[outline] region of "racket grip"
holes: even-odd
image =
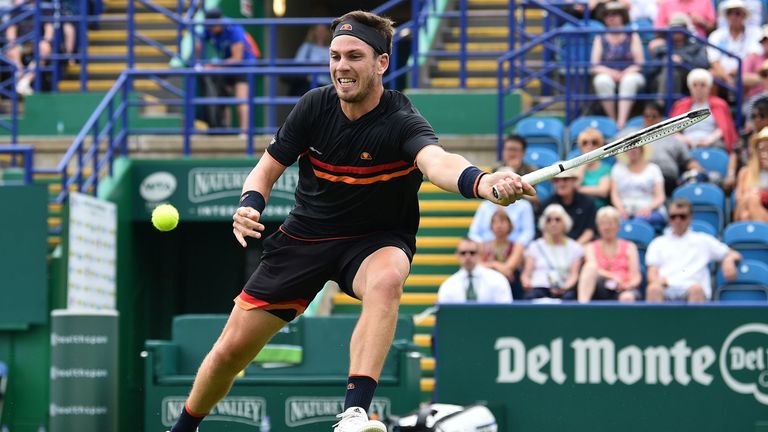
[[[555,164],[550,166],[542,168],[522,176],[522,180],[526,182],[532,186],[550,179],[554,177],[558,174],[562,172],[560,164]]]

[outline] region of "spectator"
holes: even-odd
[[[500,273],[494,270],[478,265],[479,255],[479,245],[474,241],[467,239],[462,239],[457,248],[456,254],[460,269],[441,284],[438,293],[438,303],[462,303],[467,302],[490,303],[511,303],[513,299],[510,285],[506,278]]]
[[[686,300],[690,302],[702,302],[712,297],[709,266],[710,261],[721,261],[722,270],[726,280],[733,280],[737,274],[735,262],[741,259],[741,255],[710,235],[689,229],[692,215],[692,207],[690,202],[684,199],[676,199],[669,206],[670,228],[650,243],[646,253],[647,274],[648,282],[646,296],[647,302],[660,302],[664,300]]]
[[[312,26],[308,31],[305,41],[299,47],[293,59],[305,65],[328,65],[330,60],[329,52],[329,48],[331,36],[330,29],[327,25],[318,24]],[[305,77],[292,76],[290,94],[297,96],[303,95],[308,90],[315,87],[331,84],[330,76],[328,72]]]
[[[642,42],[637,34],[629,32],[614,32],[602,34],[594,39],[591,56],[592,71],[595,75],[593,81],[596,93],[601,99],[601,104],[606,115],[616,120],[619,129],[623,128],[629,116],[634,97],[646,81],[640,72],[644,59]],[[623,29],[629,22],[629,15],[626,7],[619,2],[613,1],[606,4],[603,16],[603,21],[609,30]],[[617,113],[614,100],[616,93],[617,83],[619,100]]]
[[[763,4],[762,0],[744,0],[744,3],[748,11],[747,19],[744,25],[750,26],[761,27],[763,16]],[[724,9],[727,3],[726,1],[720,1],[718,5],[718,10],[717,27],[722,28],[727,27],[728,23]]]
[[[768,25],[762,27],[759,41],[762,49],[758,52],[748,54],[742,65],[742,84],[744,88],[744,94],[746,102],[752,99],[757,95],[762,94],[766,90],[765,76],[760,75],[768,71]]]
[[[739,173],[736,194],[736,208],[734,212],[736,220],[768,222],[768,184],[768,126],[752,137],[750,144],[749,160]]]
[[[221,60],[205,64],[205,69],[238,67],[248,63],[253,63],[259,56],[259,51],[255,42],[242,26],[230,23],[207,26],[200,39],[196,41],[195,47],[198,59],[201,58],[204,43],[212,43],[216,50],[216,54]],[[249,96],[247,75],[228,75],[218,76],[219,94],[227,94],[226,89],[233,88],[235,97],[242,100],[247,100]],[[248,123],[248,103],[239,103],[237,107],[240,132],[244,135],[247,131]],[[219,9],[208,9],[205,15],[206,20],[227,20]]]
[[[507,213],[502,209],[498,209],[493,215],[491,221],[491,229],[495,235],[494,239],[481,244],[480,255],[480,261],[482,265],[502,273],[512,284],[515,279],[515,272],[521,265],[524,248],[524,244],[510,241],[509,237],[513,229],[513,225]]]
[[[567,235],[582,245],[587,243],[593,239],[595,231],[595,221],[596,207],[593,199],[584,194],[578,192],[578,177],[574,170],[569,170],[559,174],[552,179],[555,194],[541,205],[545,208],[552,204],[557,204],[563,207],[568,214],[571,221],[568,225],[569,227]]]
[[[710,34],[709,39],[710,44],[736,56],[741,60],[745,60],[749,54],[763,52],[759,42],[761,34],[760,27],[750,26],[745,26],[745,21],[749,12],[743,0],[727,0],[722,3],[721,8],[726,17],[728,23],[728,27],[720,27]],[[714,77],[723,81],[732,86],[736,86],[736,76],[739,72],[737,59],[724,53],[710,46],[707,51],[709,60],[711,64],[711,71]]]
[[[741,171],[742,167],[746,166],[750,157],[750,140],[758,135],[764,128],[768,127],[768,95],[754,101],[751,106],[750,115],[752,127],[752,131],[746,133],[738,140],[736,145],[730,154],[727,175],[723,184],[726,191],[731,191],[736,184],[737,174]]]
[[[17,39],[28,37],[35,33],[35,19],[33,15],[15,24],[8,25],[5,32],[6,42],[5,54],[13,62],[17,69],[16,76],[16,92],[21,95],[28,96],[34,93],[32,86],[38,67],[34,58],[34,38],[17,44]],[[54,27],[53,22],[49,21],[53,16],[53,7],[52,3],[44,2],[42,6],[41,14],[40,38],[37,42],[39,59],[45,64],[47,64],[53,50]],[[15,5],[23,5],[26,0],[14,0]]]
[[[652,224],[659,232],[666,223],[664,204],[666,197],[664,189],[664,178],[658,166],[647,161],[644,156],[645,146],[640,146],[625,152],[627,163],[620,161],[615,164],[611,172],[612,183],[611,200],[623,219],[637,218]]]
[[[671,85],[668,84],[669,67],[665,66],[656,66],[651,68],[648,73],[653,76],[651,88],[656,89],[659,96],[668,95],[674,99],[684,92],[687,92],[686,79],[689,69],[694,68],[706,69],[710,66],[706,51],[685,33],[673,32],[670,37],[672,42],[671,53],[667,43],[666,38],[659,41],[650,52],[650,57],[657,61],[667,61],[668,54],[673,65],[671,72]],[[689,32],[694,32],[693,25],[688,16],[677,12],[669,21],[669,30],[685,30]],[[660,100],[661,105],[665,102]]]
[[[567,300],[576,299],[576,286],[583,256],[583,247],[578,243],[565,235],[571,228],[573,222],[563,207],[557,204],[551,204],[546,207],[539,219],[538,224],[543,236],[535,240],[526,248],[524,268],[520,278],[523,288],[527,293],[527,298],[561,298]]]
[[[78,21],[83,18],[83,13],[80,8],[81,4],[81,0],[62,0],[53,3],[59,7],[58,13],[65,19],[62,22],[62,29],[64,40],[64,53],[69,56],[68,62],[71,67],[77,63],[74,57],[77,38],[78,38],[76,26]]]
[[[519,200],[514,203],[506,207],[500,206],[490,201],[483,201],[478,208],[474,216],[469,229],[468,237],[474,241],[481,243],[491,241],[495,238],[495,234],[491,228],[493,215],[500,209],[504,210],[511,222],[512,226],[512,230],[507,239],[511,242],[526,245],[532,240],[535,234],[534,217],[534,212],[531,203],[526,200]]]
[[[650,162],[656,165],[660,168],[664,181],[664,191],[666,196],[671,196],[672,192],[678,185],[683,172],[691,170],[702,172],[705,171],[696,160],[690,156],[690,152],[687,146],[675,136],[667,136],[654,142],[650,150],[652,153]],[[660,105],[653,101],[649,101],[645,103],[643,111],[643,127],[648,127],[658,123],[663,120],[663,111]]]
[[[731,151],[738,137],[735,127],[727,102],[721,98],[710,94],[713,81],[712,73],[703,69],[694,69],[688,75],[687,82],[691,95],[676,102],[671,109],[670,116],[677,116],[693,110],[709,108],[713,114],[704,120],[688,128],[684,132],[674,135],[685,143],[689,148],[704,147],[718,147]]]
[[[633,242],[617,238],[620,226],[620,214],[613,206],[607,206],[598,210],[596,218],[597,227],[600,238],[589,243],[585,248],[585,263],[582,269],[578,285],[578,300],[583,303],[593,300],[618,300],[622,302],[634,302],[640,298],[639,288],[642,278],[640,270],[639,253]]]
[[[591,197],[594,201],[597,208],[605,206],[610,193],[611,183],[610,174],[611,170],[611,166],[603,160],[598,160],[574,169],[577,176],[578,192]],[[586,153],[595,149],[601,147],[605,144],[603,135],[599,130],[592,128],[587,128],[578,135],[577,140],[577,144],[582,154]]]
[[[660,0],[658,12],[654,25],[655,28],[665,28],[669,27],[671,17],[677,13],[682,13],[690,17],[693,23],[697,35],[704,38],[715,28],[716,19],[714,6],[712,0]],[[662,43],[661,39],[653,40],[650,48],[656,43]]]
[[[521,176],[529,173],[535,171],[537,167],[524,162],[524,156],[527,149],[527,142],[525,138],[519,135],[511,134],[506,136],[503,144],[502,153],[502,167],[507,167],[511,169],[517,174]]]

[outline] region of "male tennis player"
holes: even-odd
[[[536,191],[512,172],[486,173],[471,165],[464,157],[443,151],[431,126],[401,93],[383,89],[382,77],[389,65],[394,22],[370,13],[356,10],[333,21],[330,51],[330,73],[334,85],[313,89],[301,98],[244,184],[240,205],[233,219],[234,235],[244,247],[246,237],[260,238],[264,227],[259,220],[273,185],[286,168],[299,159],[300,176],[296,194],[296,205],[278,232],[266,239],[261,263],[243,289],[221,335],[201,365],[188,400],[172,432],[193,432],[211,409],[228,392],[237,373],[246,367],[271,337],[289,321],[301,314],[327,280],[336,280],[344,292],[363,301],[363,310],[351,339],[349,376],[344,410],[334,432],[385,432],[384,424],[367,417],[382,366],[393,339],[401,294],[415,250],[415,236],[419,222],[418,191],[424,174],[437,186],[470,198],[485,198],[506,204]],[[494,184],[499,191],[499,200],[491,196]]]

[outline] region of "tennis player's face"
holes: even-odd
[[[372,47],[356,37],[343,35],[333,39],[330,48],[330,73],[339,98],[343,101],[349,103],[361,102],[368,97],[388,66],[388,54],[376,55]]]

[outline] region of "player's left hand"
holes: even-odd
[[[536,192],[533,186],[523,181],[519,175],[509,171],[500,171],[502,172],[491,173],[483,176],[478,187],[478,194],[482,197],[495,203],[506,206],[516,201],[524,196],[535,196]],[[494,197],[493,190],[494,185],[499,194],[498,198]]]

